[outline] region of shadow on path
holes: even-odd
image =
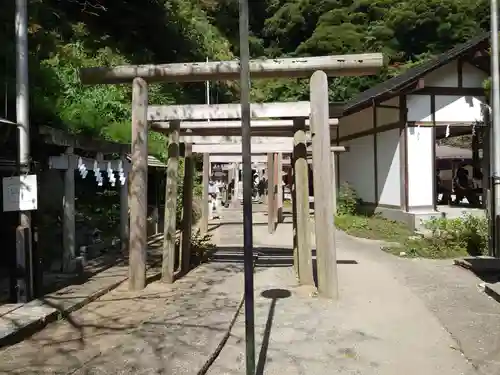
[[[270,289],[262,292],[261,296],[268,299],[271,299],[271,302],[267,318],[263,337],[255,372],[256,375],[263,375],[267,358],[268,351],[271,332],[277,301],[279,299],[289,298],[291,295],[290,291],[283,289]]]

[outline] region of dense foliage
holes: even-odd
[[[113,86],[83,87],[78,80],[78,69],[83,66],[112,65],[127,63],[194,61],[231,59],[238,55],[238,0],[29,0],[29,26],[32,122],[34,126],[42,124],[66,128],[72,131],[122,141],[129,140],[130,102],[130,86]],[[261,0],[250,1],[251,21],[251,52],[253,57],[299,56],[383,51],[390,59],[392,67],[375,77],[344,77],[331,80],[331,100],[345,100],[379,80],[415,62],[448,49],[487,28],[489,7],[484,0]],[[7,104],[0,112],[0,116],[13,119],[15,95],[14,1],[6,1],[0,13],[0,21],[3,26],[0,32],[0,82],[6,83],[0,95]],[[260,101],[303,99],[307,97],[307,81],[266,80],[253,83],[253,99]],[[150,103],[204,103],[203,84],[184,85],[164,84],[153,86],[150,96]],[[237,83],[222,83],[214,87],[212,100],[220,102],[238,101]],[[164,158],[164,139],[156,134],[151,136],[151,152]]]

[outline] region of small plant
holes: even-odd
[[[477,255],[485,254],[488,243],[488,224],[486,218],[474,216],[470,214],[466,214],[458,218],[453,219],[439,218],[435,218],[424,223],[424,227],[431,232],[429,236],[426,236],[425,241],[428,248],[433,252],[439,253],[444,251],[449,254],[466,255],[464,254]]]
[[[348,183],[344,182],[340,187],[337,199],[337,215],[353,215],[357,213],[360,201],[360,200],[356,192]]]
[[[208,234],[202,235],[198,229],[191,237],[191,255],[190,264],[192,268],[197,266],[210,260],[212,254],[216,247],[211,241],[212,235]],[[179,252],[180,244],[180,237],[176,241],[176,248]]]
[[[191,264],[193,267],[206,262],[209,261],[213,252],[216,247],[211,241],[212,237],[210,234],[201,235],[198,230],[191,238],[191,243],[192,251]]]

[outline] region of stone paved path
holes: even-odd
[[[222,339],[241,299],[241,266],[228,264],[220,265],[215,264],[201,267],[173,286],[164,285],[159,282],[153,283],[140,293],[127,292],[126,284],[71,315],[70,319],[52,324],[26,341],[0,351],[0,374],[168,374],[196,374],[210,356]]]

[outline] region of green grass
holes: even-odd
[[[383,247],[382,250],[397,256],[401,256],[402,251],[405,257],[414,258],[445,259],[464,257],[470,255],[465,249],[453,246],[446,246],[431,238],[413,237],[408,239],[400,245],[391,245]]]
[[[335,223],[338,228],[353,236],[370,239],[392,242],[403,243],[408,237],[414,235],[403,223],[388,220],[378,216],[346,215],[342,215],[335,218]]]
[[[337,228],[352,236],[369,239],[385,241],[388,242],[387,246],[382,247],[382,250],[397,256],[410,257],[417,257],[437,259],[454,258],[468,255],[467,251],[462,247],[449,243],[445,243],[442,238],[425,238],[409,230],[407,226],[402,223],[388,220],[376,215],[372,216],[354,215],[342,215],[336,217],[335,221]]]

